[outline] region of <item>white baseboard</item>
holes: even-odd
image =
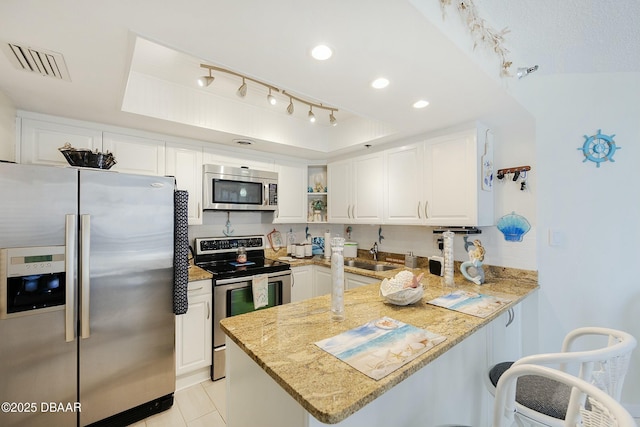
[[[210,366],[208,366],[177,377],[176,380],[176,391],[186,388],[199,383],[208,379],[210,379]]]

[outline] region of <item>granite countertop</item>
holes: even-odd
[[[421,269],[410,270],[415,274],[426,273],[421,282],[426,290],[421,302],[405,307],[395,306],[384,303],[379,295],[379,284],[366,285],[345,292],[346,321],[334,322],[330,320],[330,294],[302,301],[231,317],[221,320],[221,327],[231,339],[307,411],[321,422],[333,424],[345,419],[444,353],[458,343],[521,301],[537,289],[537,272],[486,267],[487,283],[478,287],[457,274],[455,280],[459,289],[497,296],[510,297],[513,301],[487,318],[481,318],[426,304],[427,301],[447,293],[442,286],[440,277],[431,275]],[[375,381],[316,346],[314,342],[331,337],[383,316],[387,316],[446,337],[445,341],[382,379]],[[346,267],[345,271],[380,278],[395,276],[401,269],[383,272],[378,272]],[[309,264],[330,266],[322,257],[291,263],[293,267]]]
[[[189,274],[188,281],[191,282],[201,280],[208,280],[212,279],[213,275],[209,272],[203,269],[192,264],[192,261],[191,261],[188,272]]]

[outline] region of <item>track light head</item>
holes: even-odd
[[[237,93],[237,95],[241,97],[245,97],[247,92],[247,85],[245,79],[246,78],[242,78],[242,85],[238,88]]]
[[[525,68],[527,67],[519,68],[517,70],[516,76],[520,79],[538,70],[539,66],[537,65],[532,66],[534,67]]]
[[[290,96],[290,103],[288,105],[286,110],[288,114],[292,115],[294,111],[294,107],[293,100]]]
[[[214,78],[211,74],[211,69],[209,69],[209,75],[207,76],[203,76],[197,79],[197,82],[200,87],[206,87],[210,85],[214,80]]]
[[[338,124],[337,121],[337,120],[334,115],[334,111],[332,109],[329,116],[330,125],[332,126],[336,126]]]
[[[310,106],[310,109],[308,113],[308,118],[311,123],[315,123],[316,119],[315,115],[312,110],[312,106]]]
[[[269,93],[267,97],[268,102],[272,105],[276,105],[277,101],[275,97],[273,96],[271,92],[271,88],[269,88]]]

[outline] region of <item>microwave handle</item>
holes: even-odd
[[[268,184],[263,184],[264,191],[263,192],[263,206],[268,206],[269,200],[269,191]]]

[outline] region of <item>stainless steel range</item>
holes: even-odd
[[[291,302],[291,272],[289,263],[265,259],[265,236],[243,236],[241,237],[219,237],[195,239],[195,264],[213,274],[213,304],[214,308],[213,325],[213,362],[211,372],[212,381],[225,377],[225,336],[218,323],[224,318],[254,311],[252,285],[254,276],[264,274],[268,275],[268,305],[259,309],[262,309]],[[237,256],[244,250],[246,254],[246,259]]]

